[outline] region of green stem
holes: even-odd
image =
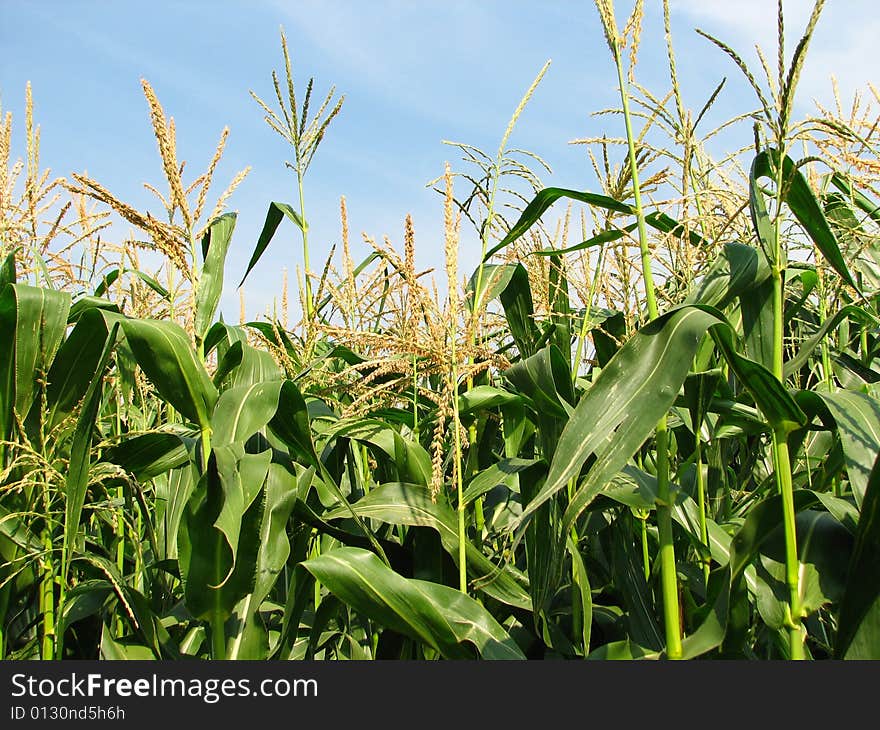
[[[417,434],[418,430],[418,362],[417,355],[412,354],[413,379],[412,383],[413,389],[412,403],[413,427],[412,425],[414,439],[418,440]]]
[[[466,524],[465,515],[466,507],[463,496],[462,454],[459,417],[458,390],[457,386],[458,380],[457,351],[454,332],[451,339],[452,377],[453,388],[452,397],[452,406],[453,414],[452,418],[454,450],[454,466],[456,479],[459,549],[458,553],[459,571],[459,588],[462,593],[467,594],[466,537]]]
[[[297,173],[300,215],[302,223],[301,229],[303,245],[303,254],[304,278],[306,317],[307,321],[311,320],[313,314],[314,306],[312,298],[311,285],[309,276],[310,266],[308,240],[308,229],[306,223],[304,207],[304,190],[302,173],[298,169]]]
[[[584,619],[582,602],[579,593],[579,578],[575,568],[574,559],[572,559],[571,573],[572,605],[572,635],[574,640],[582,639],[583,635],[583,623]],[[572,544],[576,550],[579,543],[579,536],[577,530],[576,525],[572,525],[570,533]],[[575,493],[576,481],[574,477],[568,481],[568,497],[570,502]],[[584,653],[586,656],[590,647],[584,646]]]
[[[780,476],[778,480],[783,503],[783,509],[786,555],[786,581],[789,591],[789,614],[787,623],[790,637],[790,659],[803,661],[806,657],[804,644],[805,634],[802,623],[799,584],[799,561],[797,551],[797,542],[795,526],[795,514],[788,446],[785,433],[774,429],[773,440],[776,473]]]
[[[124,547],[125,535],[124,512],[124,491],[122,485],[116,489],[116,497],[120,504],[117,509],[116,516],[116,529],[117,535],[116,562],[120,577],[124,575]],[[114,393],[115,401],[115,436],[121,436],[121,415],[118,394]],[[117,614],[116,621],[117,638],[121,636],[124,630],[124,623],[121,615]]]
[[[643,570],[646,582],[650,579],[651,570],[648,540],[647,529],[647,515],[644,517],[639,517],[641,542],[643,563]]]
[[[655,440],[657,452],[657,465],[658,499],[657,516],[660,550],[661,584],[663,603],[667,655],[668,659],[680,659],[682,655],[682,644],[676,563],[673,539],[671,513],[667,420],[665,414],[658,423],[655,432]],[[651,257],[639,181],[635,144],[632,128],[627,89],[619,50],[615,44],[613,49],[618,78],[625,123],[634,200],[638,229],[641,260],[649,319],[654,321],[659,315],[651,265]]]
[[[592,305],[595,298],[602,267],[604,262],[605,245],[603,242],[600,247],[595,270],[591,282],[589,294],[589,299],[586,305],[583,319],[579,335],[577,340],[576,351],[572,371],[572,376],[573,382],[576,381],[582,360],[583,352],[592,310]]]
[[[799,594],[799,557],[797,551],[797,540],[791,468],[786,433],[783,429],[774,429],[772,442],[776,485],[783,501],[783,519],[786,551],[786,579],[789,589],[788,624],[790,635],[790,657],[794,660],[805,659],[804,638]],[[781,207],[783,200],[783,162],[786,152],[784,146],[780,142],[776,167],[776,205],[774,230],[772,272],[773,294],[773,348],[772,359],[773,373],[781,383],[785,383],[783,362],[784,352],[784,275],[787,252],[783,246],[781,236]]]
[[[222,660],[226,658],[225,624],[221,612],[217,611],[213,614],[211,621],[212,655],[214,660]]]
[[[831,366],[830,356],[828,342],[827,338],[823,338],[820,345],[823,374],[823,378],[827,392],[832,392],[833,388],[833,372]],[[824,283],[824,277],[819,261],[818,249],[816,249],[816,254],[815,258],[817,262],[816,269],[818,281],[819,307],[821,321],[826,321],[828,316],[826,293]],[[842,486],[839,478],[835,475],[832,479],[832,490],[834,495],[838,497],[842,497]]]
[[[43,574],[40,586],[40,611],[42,615],[42,625],[43,631],[41,656],[42,660],[52,660],[56,658],[55,651],[55,611],[54,592],[55,576],[51,557],[52,553],[52,544],[51,535],[46,531],[43,535],[43,542],[46,552],[46,556],[43,567]]]
[[[657,515],[660,549],[661,587],[664,611],[664,622],[667,644],[667,657],[671,660],[682,659],[682,644],[676,563],[672,529],[668,451],[668,433],[665,415],[658,424],[655,434],[657,453],[657,474],[658,478]]]
[[[321,585],[320,581],[316,579],[314,582],[313,603],[314,611],[317,613],[321,600]],[[313,545],[310,557],[311,559],[319,557],[321,552],[320,539],[320,533],[316,530],[314,530],[313,539]]]
[[[695,424],[695,448],[696,478],[698,495],[700,536],[701,542],[707,549],[707,554],[703,561],[703,568],[704,578],[708,584],[711,559],[708,554],[709,546],[707,524],[707,498],[703,459],[702,441],[699,424]]]
[[[651,265],[651,260],[646,223],[642,203],[636,156],[635,139],[633,135],[627,88],[623,73],[622,63],[618,51],[615,56],[628,145],[628,160],[630,167],[633,189],[634,205],[637,219],[642,269],[645,285],[647,309],[651,320],[657,318],[659,314]]]

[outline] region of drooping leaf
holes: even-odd
[[[861,506],[868,487],[870,476],[874,461],[880,452],[880,403],[874,398],[866,394],[852,391],[839,391],[832,393],[818,391],[817,395],[824,401],[836,423],[845,457],[847,473],[857,505]]]
[[[387,523],[430,527],[438,532],[444,548],[454,560],[458,559],[459,542],[457,517],[449,507],[439,502],[432,502],[429,490],[422,486],[389,482],[374,489],[351,506],[361,518],[371,518]],[[468,541],[466,548],[466,556],[468,571],[477,588],[495,599],[512,606],[531,609],[531,601],[521,584],[510,570],[495,565],[478,549]],[[330,520],[349,516],[346,507],[340,507],[324,515],[325,519]]]
[[[522,212],[519,219],[511,228],[507,235],[495,246],[488,251],[484,259],[485,262],[496,253],[528,231],[534,224],[553,203],[562,198],[567,198],[623,214],[630,214],[634,211],[631,206],[604,195],[552,187],[539,191]]]
[[[209,428],[211,415],[218,397],[217,390],[193,349],[185,332],[174,322],[142,319],[123,319],[122,329],[133,354],[144,373],[164,400],[203,430]]]
[[[507,285],[501,290],[499,295],[511,335],[522,358],[529,357],[535,353],[539,337],[539,333],[534,320],[534,308],[530,285],[527,272],[521,264],[508,264],[512,269]]]
[[[690,367],[696,347],[707,330],[712,331],[733,369],[758,402],[766,417],[782,428],[786,423],[803,424],[806,418],[778,381],[761,366],[738,355],[733,348],[730,326],[717,311],[708,307],[693,305],[672,310],[644,327],[625,344],[604,368],[590,389],[576,406],[560,438],[547,481],[536,499],[524,508],[523,519],[575,477],[590,455],[597,457],[571,501],[564,518],[566,529],[652,433],[657,422],[673,403]]]
[[[687,297],[686,302],[704,304],[723,309],[768,279],[771,273],[766,257],[761,255],[754,247],[745,244],[733,242],[725,244],[720,254],[710,266],[692,293]]]
[[[858,290],[858,286],[854,280],[841,253],[836,238],[820,205],[806,179],[791,159],[786,154],[781,161],[782,169],[782,183],[784,199],[795,216],[829,263],[847,284]],[[779,163],[779,152],[773,149],[763,151],[757,155],[752,165],[750,176],[753,181],[763,177],[774,180]],[[766,232],[769,217],[767,223],[756,221],[756,225],[765,231],[762,237],[769,242]],[[757,196],[763,195],[753,182],[752,203],[754,204]]]
[[[238,286],[240,288],[251,271],[259,260],[272,239],[279,225],[285,216],[290,220],[302,231],[307,231],[308,227],[306,223],[290,205],[271,201],[263,227],[245,273]]]
[[[414,579],[406,579],[389,569],[373,554],[363,549],[337,548],[305,562],[303,566],[342,601],[379,623],[427,644],[447,659],[464,659],[472,657],[471,651],[462,644],[472,644],[483,659],[525,659],[521,650],[485,608],[471,598],[447,586]]]
[[[104,450],[102,460],[116,464],[134,475],[138,481],[143,482],[182,466],[188,462],[197,437],[193,432],[184,430],[177,432],[169,430],[143,433],[124,440],[118,444]]]
[[[542,459],[505,458],[498,461],[478,473],[468,484],[463,495],[463,501],[467,504],[482,495],[501,485],[513,491],[518,491],[519,475],[523,474],[527,478],[537,481],[536,475],[528,473],[533,469],[547,468]]]

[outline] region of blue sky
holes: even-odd
[[[42,128],[42,160],[57,176],[86,170],[120,197],[141,207],[156,206],[141,184],[164,180],[139,79],[148,78],[178,129],[178,154],[192,174],[205,168],[224,124],[231,128],[226,154],[215,178],[216,193],[239,169],[251,164],[251,173],[230,201],[230,208],[239,212],[222,306],[228,319],[237,319],[236,284],[243,272],[270,201],[295,202],[295,177],[283,164],[292,153],[266,125],[248,90],[271,97],[271,69],[282,69],[278,26],[285,28],[300,88],[311,75],[321,96],[332,84],[347,97],[341,114],[331,126],[306,179],[306,210],[311,224],[313,267],[339,239],[339,196],[347,197],[354,252],[365,256],[360,231],[401,244],[404,215],[415,217],[418,266],[442,267],[442,212],[439,198],[425,183],[442,173],[445,160],[461,170],[456,151],[440,142],[445,139],[468,142],[494,153],[513,108],[547,59],[553,63],[513,134],[510,144],[540,153],[554,168],[543,183],[583,189],[595,188],[584,149],[567,143],[577,137],[620,134],[616,118],[591,118],[589,113],[616,103],[613,69],[592,2],[495,0],[256,1],[116,2],[89,0],[0,0],[0,100],[22,122],[25,81],[33,83],[36,118]],[[729,59],[692,31],[700,26],[754,59],[755,42],[775,55],[775,3],[771,0],[673,0],[673,26],[686,103],[697,109],[724,75],[729,83],[714,112],[717,120],[754,107],[753,97]],[[836,74],[845,98],[880,76],[876,53],[880,26],[871,0],[829,0],[812,45],[799,94],[800,112],[809,111],[813,99],[830,100],[830,74]],[[301,257],[297,233],[285,226],[245,286],[249,315],[259,315],[280,290],[282,266],[293,272]],[[668,88],[659,0],[649,0],[636,79],[660,95]],[[788,47],[793,49],[812,4],[805,0],[786,0]],[[479,253],[466,237],[462,255],[463,267],[475,267]],[[625,19],[632,3],[616,3],[619,23]],[[736,141],[747,144],[752,131],[744,124]],[[18,134],[13,154],[23,154],[22,134]]]

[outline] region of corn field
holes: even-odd
[[[324,98],[298,79],[282,32],[282,70],[253,93],[253,109],[291,147],[292,201],[270,202],[258,241],[237,240],[231,203],[247,168],[218,193],[213,176],[228,137],[224,129],[208,169],[194,177],[181,163],[174,126],[148,81],[142,83],[164,175],[164,191],[149,184],[163,217],[136,208],[84,173],[56,179],[42,167],[28,84],[23,156],[12,148],[13,115],[6,111],[0,132],[0,657],[6,659],[880,659],[880,179],[878,91],[872,86],[853,103],[794,118],[795,91],[824,2],[816,4],[796,48],[754,71],[723,39],[705,37],[754,91],[739,115],[710,130],[703,127],[724,82],[700,109],[686,109],[678,80],[668,1],[662,0],[663,28],[643,28],[643,0],[620,25],[611,0],[595,0],[605,37],[593,39],[619,90],[619,106],[602,112],[607,135],[581,140],[595,178],[581,190],[545,186],[543,158],[512,146],[516,123],[548,69],[543,67],[515,109],[496,152],[454,142],[455,160],[431,183],[443,205],[445,271],[419,270],[417,220],[401,221],[402,245],[367,237],[369,256],[353,260],[345,198],[340,200],[341,244],[323,261],[309,259],[326,242],[310,239],[306,204],[309,166],[345,105],[333,88]],[[249,317],[243,293],[238,325],[220,314],[221,293],[243,287],[268,246],[287,248],[298,275],[266,317]],[[659,96],[637,83],[637,50],[643,32],[665,36],[670,87]],[[476,236],[482,251],[475,271],[458,268],[464,228]],[[718,153],[715,140],[742,125],[754,144]],[[251,256],[245,272],[226,265],[233,245]]]

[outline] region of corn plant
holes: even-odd
[[[311,81],[298,107],[284,36],[287,94],[274,74],[278,112],[261,103],[270,123],[295,148],[300,210],[273,201],[241,281],[251,273],[286,216],[303,234],[302,326],[288,327],[286,286],[280,315],[229,324],[219,312],[239,215],[225,205],[246,172],[238,174],[207,216],[206,196],[226,139],[225,130],[206,173],[185,185],[173,127],[147,81],[143,85],[168,186],[164,221],[130,206],[85,174],[53,184],[40,167],[29,102],[25,163],[11,162],[9,117],[0,135],[0,214],[0,652],[4,658],[409,659],[769,659],[878,658],[880,383],[880,226],[876,118],[862,102],[794,120],[794,92],[823,3],[819,2],[789,59],[781,41],[775,70],[760,56],[766,84],[724,40],[708,38],[742,70],[759,103],[698,138],[697,131],[726,87],[722,81],[696,114],[687,109],[677,75],[668,2],[662,17],[671,89],[658,96],[638,83],[636,57],[643,21],[640,0],[620,30],[611,1],[596,0],[621,104],[601,114],[619,122],[619,131],[584,140],[598,186],[545,187],[529,167],[541,157],[507,147],[514,125],[548,67],[543,68],[517,108],[494,157],[458,142],[468,168],[442,175],[446,288],[416,268],[416,224],[406,216],[402,247],[366,236],[371,254],[353,262],[345,200],[341,200],[341,257],[332,248],[318,276],[310,268],[302,179],[339,105],[332,92],[310,122]],[[476,225],[483,255],[473,273],[458,270],[461,218]],[[714,160],[704,144],[720,129],[740,129],[755,142]],[[116,246],[100,243],[111,211],[139,230]]]

